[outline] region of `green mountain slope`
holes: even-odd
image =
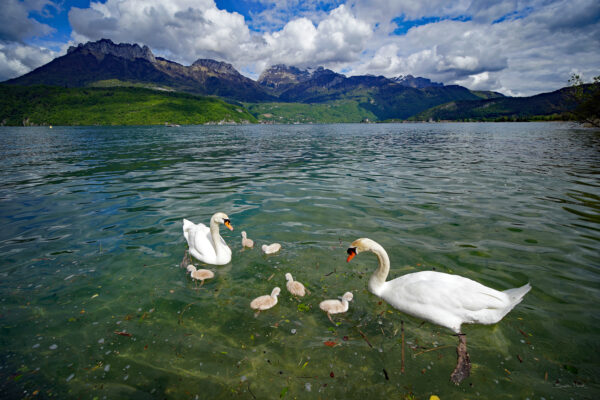
[[[474,100],[479,98],[466,88],[454,85],[439,87],[430,87],[419,89],[395,85],[391,85],[380,89],[372,95],[372,100],[366,103],[360,105],[375,114],[379,120],[398,119],[405,119],[417,114],[432,107],[454,100]]]
[[[221,121],[240,123],[256,122],[255,118],[242,106],[233,105],[216,98],[198,96],[187,94],[152,90],[141,88],[114,87],[106,88],[68,88],[44,86],[26,86],[0,85],[0,124],[18,126],[25,125],[150,125],[170,123],[177,124],[193,124],[216,123]]]
[[[429,109],[414,116],[410,120],[511,120],[550,119],[569,119],[568,112],[574,110],[577,105],[573,98],[569,93],[570,88],[564,88],[553,92],[541,94],[529,97],[509,97],[495,98],[471,101],[453,101]]]
[[[373,121],[377,119],[374,114],[360,106],[359,102],[350,100],[342,100],[326,103],[311,104],[295,103],[258,103],[246,105],[248,109],[260,122],[269,123],[336,123],[359,122],[363,121],[367,119]]]

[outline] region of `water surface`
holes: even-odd
[[[557,123],[479,124],[296,125],[292,126],[0,128],[0,354],[0,397],[5,398],[313,398],[428,398],[433,393],[444,399],[482,398],[507,399],[591,399],[600,395],[600,311],[600,133]],[[448,381],[456,360],[456,338],[447,330],[398,312],[365,290],[368,278],[377,265],[376,257],[362,253],[349,264],[344,261],[347,244],[359,237],[371,237],[387,249],[392,263],[390,278],[427,269],[460,274],[502,291],[530,282],[534,290],[496,326],[466,326],[473,374],[458,387]],[[182,232],[182,218],[207,223],[215,211],[227,212],[236,231],[220,230],[233,252],[231,264],[212,268],[217,276],[198,290],[179,265],[186,247]],[[341,296],[346,290],[355,293],[349,311],[333,326],[317,306],[321,300]],[[253,298],[270,292],[275,285],[283,288],[278,306],[255,317],[248,305]],[[284,273],[290,272],[312,291],[299,302],[285,291]],[[277,241],[284,247],[278,255],[262,256],[259,246]],[[257,245],[254,250],[242,250],[240,233],[244,229]],[[402,343],[401,320],[404,326],[405,372],[401,373]]]

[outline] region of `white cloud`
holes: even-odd
[[[278,31],[261,33],[251,33],[242,15],[218,9],[212,0],[197,1],[193,0],[172,0],[168,2],[161,0],[132,0],[125,2],[118,0],[109,0],[105,3],[92,3],[88,9],[72,8],[69,14],[74,40],[80,42],[108,38],[116,42],[134,42],[147,45],[157,52],[182,63],[189,64],[199,58],[207,57],[231,62],[240,69],[259,69],[275,63],[284,63],[302,66],[318,64],[330,65],[357,60],[373,31],[368,24],[355,18],[347,8],[342,5],[332,11],[316,25],[308,18],[297,18],[288,22]]]
[[[448,16],[453,17],[461,15],[468,9],[471,1],[460,0],[456,1],[438,0],[419,1],[409,0],[354,0],[347,3],[355,9],[360,16],[368,20],[373,21],[383,22],[387,19],[392,19],[403,15],[406,19],[413,20],[433,16]]]
[[[478,26],[472,22],[444,21],[411,29],[407,35],[389,39],[390,44],[382,46],[374,55],[372,60],[356,70],[365,73],[369,71],[389,76],[412,74],[418,74],[438,80],[449,82],[485,72],[493,72],[501,70],[507,67],[507,59],[498,53],[496,42]]]
[[[0,41],[21,41],[28,38],[45,36],[53,32],[53,28],[34,19],[29,17],[29,12],[42,12],[47,6],[56,7],[53,3],[47,0],[26,1],[12,0],[2,0],[2,10],[0,13]]]
[[[463,86],[467,87],[473,90],[487,90],[491,88],[498,91],[506,92],[506,88],[502,87],[498,81],[497,77],[492,76],[492,74],[486,71],[476,74],[470,75],[463,79],[458,79],[454,81],[454,83]],[[512,93],[505,93],[509,95],[512,95]]]
[[[49,9],[57,10],[59,6],[48,0],[3,0],[2,11],[0,15],[0,81],[10,79],[24,74],[50,61],[57,56],[57,53],[43,46],[27,45],[25,41],[34,38],[39,38],[52,33],[56,30],[49,25],[41,23],[30,17],[30,13],[49,16]]]
[[[355,18],[343,4],[335,9],[316,26],[309,20],[305,18],[293,20],[286,24],[282,30],[272,33],[265,33],[263,37],[266,45],[263,50],[264,56],[270,64],[281,63],[300,66],[306,66],[340,64],[358,60],[360,55],[372,34],[372,29],[368,24]]]
[[[332,0],[328,1],[318,0],[258,0],[257,3],[260,3],[265,9],[259,12],[251,13],[252,18],[249,22],[252,29],[263,31],[275,31],[280,30],[290,21],[294,19],[306,18],[316,24],[327,17],[328,13],[324,8],[332,10],[345,3],[345,0]]]
[[[448,84],[461,84],[473,89],[497,90],[507,94],[530,95],[566,86],[571,69],[577,68],[589,76],[597,75],[600,62],[600,3],[582,0],[579,4],[557,1],[546,7],[523,7],[511,13],[509,8],[498,8],[495,14],[488,10],[475,10],[471,21],[446,20],[415,27],[402,36],[377,36],[378,42],[373,44],[373,54],[353,66],[353,73],[372,73],[390,76],[409,74],[424,76]]]
[[[51,50],[43,47],[25,45],[16,43],[6,44],[0,43],[0,82],[9,79],[22,75],[36,68],[53,60],[59,54]]]
[[[247,45],[251,41],[250,32],[242,15],[218,9],[213,0],[133,0],[127,1],[109,0],[105,3],[93,2],[88,9],[72,8],[69,13],[69,18],[73,31],[73,38],[79,42],[109,38],[116,42],[121,42],[146,44],[158,52],[184,63],[190,63],[200,57],[210,57],[225,60],[231,60],[241,46]]]

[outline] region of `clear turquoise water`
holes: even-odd
[[[186,127],[178,128],[144,127],[0,128],[0,356],[0,398],[308,398],[428,398],[433,393],[445,399],[591,399],[600,396],[600,133],[563,124],[521,123],[517,124],[418,124]],[[531,282],[534,290],[496,326],[466,326],[473,374],[458,387],[448,381],[456,360],[456,339],[451,332],[396,311],[365,290],[368,277],[376,267],[376,257],[365,254],[346,264],[345,251],[351,240],[368,236],[386,247],[392,262],[390,277],[428,269],[459,274],[501,290]],[[231,264],[212,268],[217,276],[198,290],[179,265],[187,245],[182,235],[182,217],[206,224],[216,210],[228,213],[236,231],[220,230],[234,253]],[[255,317],[248,302],[278,286],[284,288],[286,271],[305,284],[312,292],[301,303],[282,290],[278,306]],[[355,295],[349,311],[335,328],[318,308],[319,301],[340,296],[350,289]],[[284,245],[280,254],[264,257],[258,246],[276,241]],[[240,233],[244,229],[256,243],[255,250],[242,250]],[[401,373],[401,320],[405,337],[405,373]]]

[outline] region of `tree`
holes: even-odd
[[[579,74],[572,74],[569,80],[569,85],[571,89],[570,95],[577,105],[573,113],[580,122],[589,124],[596,127],[600,127],[600,75],[593,78],[593,83],[589,84],[585,84]]]

